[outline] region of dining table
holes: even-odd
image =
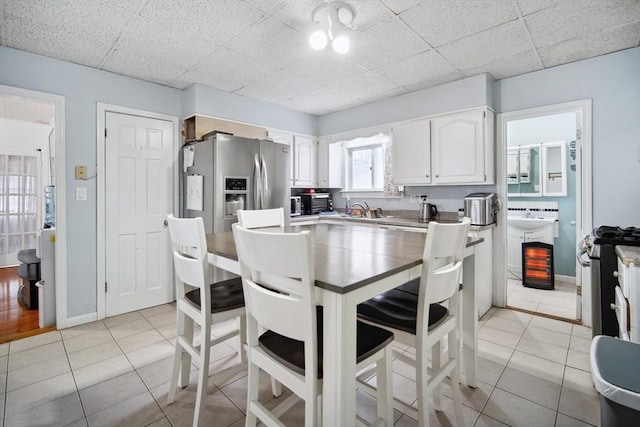
[[[319,222],[315,224],[285,226],[282,232],[298,232],[306,229],[312,234],[316,297],[318,304],[323,306],[323,355],[324,375],[322,389],[322,424],[328,426],[350,426],[356,424],[356,338],[357,304],[405,283],[420,276],[426,233],[415,232],[348,224]],[[466,386],[476,387],[478,337],[477,336],[478,319],[475,283],[476,270],[475,257],[476,244],[483,242],[482,238],[470,236],[465,247],[462,284],[462,350]],[[233,235],[230,231],[206,235],[209,261],[214,266],[236,274],[241,274]]]

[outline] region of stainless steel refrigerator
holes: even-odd
[[[289,222],[288,208],[290,204],[290,146],[263,140],[243,138],[224,134],[216,134],[205,140],[183,146],[183,218],[203,217],[206,233],[230,231],[231,225],[237,221],[237,209],[267,209],[281,207],[285,208],[285,221]]]

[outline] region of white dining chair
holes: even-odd
[[[241,226],[250,229],[272,227],[284,227],[285,223],[284,218],[284,210],[281,206],[280,208],[256,210],[237,210],[238,222]],[[281,384],[271,377],[272,393],[274,397],[279,397],[282,392]]]
[[[168,403],[174,403],[178,382],[182,389],[189,384],[191,357],[198,359],[199,365],[198,381],[193,422],[194,427],[201,422],[208,379],[211,347],[237,335],[240,339],[238,355],[238,371],[246,365],[246,351],[244,345],[246,341],[246,329],[244,301],[241,278],[237,277],[212,284],[210,278],[210,270],[207,258],[206,236],[202,218],[179,219],[170,214],[167,218],[172,247],[176,280],[177,338],[172,372],[168,396]],[[211,338],[211,324],[237,318],[238,328],[214,339]],[[201,329],[200,344],[194,343],[194,323],[199,325]]]
[[[460,290],[463,256],[471,219],[465,217],[460,223],[452,224],[429,223],[423,255],[422,271],[419,280],[413,281],[366,301],[358,306],[358,316],[360,320],[385,328],[393,332],[397,341],[416,350],[415,359],[397,350],[393,351],[395,359],[415,367],[418,411],[408,403],[394,398],[396,408],[416,418],[420,426],[429,426],[429,411],[428,398],[432,396],[434,410],[441,410],[441,382],[450,375],[456,422],[458,426],[464,425],[462,409],[459,372],[460,302]],[[365,372],[359,376],[358,385],[366,390],[375,391],[366,381],[370,374]],[[428,349],[432,349],[431,368],[428,372]],[[447,338],[446,352],[442,341]]]
[[[248,394],[246,426],[255,426],[258,420],[269,426],[283,426],[278,418],[301,398],[305,401],[305,427],[318,424],[321,412],[318,399],[322,391],[323,366],[322,361],[322,307],[316,305],[312,239],[309,231],[290,233],[246,228],[234,223],[233,229],[244,288],[247,316],[248,362]],[[377,425],[392,425],[391,354],[390,345],[394,334],[381,328],[357,322],[357,364],[362,369],[375,361],[378,378],[377,407]],[[289,388],[293,394],[269,411],[258,399],[259,370],[263,370]]]

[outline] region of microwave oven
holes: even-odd
[[[303,213],[305,215],[311,215],[321,213],[319,212],[333,211],[333,206],[332,197],[330,193],[307,193],[300,196],[302,201]]]
[[[290,197],[291,202],[290,215],[293,216],[298,216],[302,214],[302,204],[301,197],[299,196],[294,196]]]

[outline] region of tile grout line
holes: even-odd
[[[60,333],[61,340],[69,368],[70,372],[72,376],[78,397],[81,407],[83,416],[86,423],[88,425],[87,413],[84,407],[84,404],[82,400],[76,379],[74,371],[72,368],[71,363],[69,358],[69,354],[66,347],[64,338],[61,332]]]

